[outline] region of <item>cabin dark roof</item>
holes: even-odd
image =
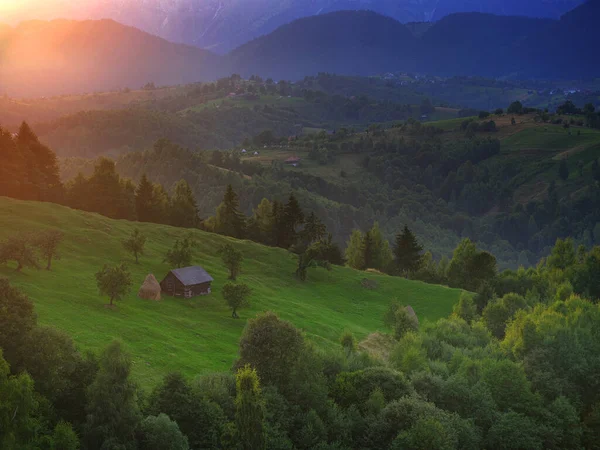
[[[191,266],[188,267],[171,270],[171,272],[183,285],[188,286],[209,282],[213,282],[213,278],[206,272],[206,270],[199,266]]]

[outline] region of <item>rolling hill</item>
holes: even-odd
[[[18,26],[0,34],[0,92],[15,96],[25,96],[29,97],[117,89],[128,87],[137,88],[151,81],[157,85],[182,83],[212,79],[216,74],[215,67],[219,58],[207,51],[194,47],[172,43],[134,28],[125,26],[111,20],[85,21],[54,20],[49,22],[40,21],[24,22]]]
[[[296,260],[292,254],[246,241],[238,241],[205,232],[116,220],[51,204],[19,201],[0,197],[0,240],[18,231],[33,231],[51,228],[63,230],[65,236],[60,260],[53,263],[53,272],[28,270],[16,274],[12,265],[0,266],[0,274],[25,291],[34,302],[39,322],[67,331],[82,349],[98,350],[114,339],[122,340],[133,355],[135,377],[145,386],[151,386],[169,371],[178,370],[190,376],[205,372],[228,370],[236,357],[238,340],[247,319],[261,311],[272,310],[302,329],[322,350],[336,346],[343,330],[352,331],[360,339],[382,327],[382,315],[393,299],[412,305],[422,322],[447,316],[460,295],[458,290],[338,267],[329,272],[322,269],[311,269],[307,283],[295,279]],[[160,302],[145,301],[136,297],[137,290],[148,273],[154,273],[160,280],[170,268],[162,261],[164,253],[177,239],[192,235],[198,243],[193,262],[206,268],[215,278],[212,295],[188,300],[165,298]],[[219,292],[226,280],[227,273],[216,253],[220,245],[229,241],[244,253],[243,272],[238,281],[248,284],[253,290],[250,309],[240,311],[241,320],[232,319]],[[133,276],[134,286],[130,295],[113,310],[105,308],[106,300],[98,296],[94,275],[106,263],[114,265],[123,261],[128,264]],[[120,242],[129,235],[137,227],[148,237],[147,252],[138,265],[122,250]],[[361,280],[366,277],[378,283],[377,290],[368,290],[361,287]]]

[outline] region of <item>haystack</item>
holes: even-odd
[[[158,301],[162,300],[161,299],[161,288],[159,283],[153,274],[149,274],[146,278],[139,291],[138,296],[143,299]]]
[[[417,327],[419,326],[419,321],[417,316],[413,308],[409,305],[405,307],[405,308],[410,318],[416,323]]]

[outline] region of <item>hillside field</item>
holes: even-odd
[[[61,259],[54,262],[52,271],[29,269],[17,274],[12,263],[0,267],[0,274],[27,293],[34,302],[39,321],[42,325],[52,325],[69,333],[81,349],[99,350],[114,339],[122,339],[133,356],[135,377],[144,386],[151,386],[169,371],[180,371],[189,376],[211,371],[229,370],[236,356],[238,341],[246,320],[261,311],[272,310],[302,329],[311,340],[324,349],[335,347],[342,332],[349,329],[359,340],[382,327],[382,315],[393,299],[413,306],[422,323],[447,316],[460,295],[459,290],[376,274],[369,274],[336,266],[329,273],[323,269],[310,269],[307,283],[302,283],[295,278],[296,257],[286,251],[267,247],[247,241],[237,241],[214,234],[159,225],[135,223],[105,217],[52,204],[20,201],[0,197],[0,240],[19,232],[33,232],[49,228],[60,229],[66,234],[61,249]],[[160,282],[169,269],[162,257],[176,239],[192,235],[197,242],[193,263],[205,267],[215,278],[212,295],[187,300],[165,297],[161,303],[137,299],[137,291],[147,274],[154,273]],[[216,252],[224,242],[231,242],[244,253],[243,274],[237,279],[252,287],[251,308],[240,311],[240,320],[233,319],[219,292],[228,275]],[[114,309],[105,308],[108,299],[99,297],[94,275],[106,263],[114,265],[124,261],[129,265],[134,281],[132,292]],[[146,252],[138,264],[121,248],[121,241],[137,227],[148,237]],[[365,290],[359,282],[366,277],[377,282],[377,290]]]

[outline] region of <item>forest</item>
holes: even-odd
[[[249,319],[240,338],[238,355],[229,372],[203,374],[190,379],[174,371],[149,390],[142,389],[131,377],[132,361],[125,346],[118,341],[110,342],[100,354],[79,351],[70,337],[62,331],[38,324],[31,299],[4,279],[0,279],[0,422],[0,444],[7,449],[266,449],[481,449],[594,449],[600,436],[600,400],[598,393],[600,311],[597,304],[585,298],[598,298],[597,280],[600,262],[597,246],[591,253],[575,249],[571,240],[557,242],[550,255],[534,269],[500,272],[484,283],[476,294],[464,292],[450,317],[423,325],[401,304],[392,299],[380,322],[387,333],[359,343],[351,333],[341,334],[337,349],[319,350],[303,332],[270,311]],[[456,253],[447,273],[458,272],[470,279],[469,265],[458,268],[457,261],[468,256],[471,250],[467,242]],[[573,293],[587,282],[587,289],[582,297]]]
[[[358,340],[349,332],[341,334],[336,349],[319,349],[303,331],[269,311],[248,320],[239,341],[238,355],[229,371],[188,377],[174,371],[153,387],[144,389],[131,377],[132,361],[123,342],[107,342],[102,353],[81,352],[67,333],[38,323],[32,300],[7,280],[0,280],[0,447],[12,449],[304,449],[594,449],[600,439],[600,335],[599,299],[600,247],[581,244],[575,223],[568,222],[563,232],[553,234],[556,224],[583,216],[582,224],[593,224],[597,216],[595,196],[573,212],[578,203],[557,199],[558,181],[545,200],[521,208],[499,191],[505,169],[496,158],[502,151],[495,122],[512,127],[527,114],[537,122],[564,130],[566,140],[583,127],[573,123],[551,124],[560,117],[511,104],[508,117],[502,112],[459,121],[448,141],[444,129],[410,120],[391,128],[372,126],[363,132],[347,130],[298,137],[291,144],[319,159],[320,148],[339,159],[341,150],[358,156],[365,173],[379,180],[373,192],[302,172],[240,160],[239,153],[194,154],[166,140],[159,140],[151,151],[95,161],[88,172],[63,183],[56,154],[24,123],[16,134],[0,129],[1,195],[33,201],[60,203],[113,218],[163,223],[186,228],[198,228],[289,250],[298,260],[297,278],[309,284],[306,268],[342,264],[465,289],[449,318],[422,323],[403,304],[392,298],[381,320],[382,333],[372,342]],[[455,220],[460,211],[477,218],[486,202],[499,205],[498,216],[513,220],[524,215],[530,232],[527,248],[537,264],[499,271],[498,256],[469,239],[457,239],[450,258],[440,257],[419,228],[405,223],[394,228],[392,244],[375,219],[387,208],[409,208],[422,221]],[[31,254],[32,246],[9,240],[1,246],[0,262],[19,261]],[[516,222],[500,227],[498,218],[484,229],[524,246],[521,235],[509,235]],[[596,193],[597,160],[592,159],[577,175]],[[571,167],[555,160],[550,169],[564,184],[570,177]],[[263,145],[281,142],[274,134],[261,134],[252,140]],[[476,237],[486,218],[464,222]],[[344,224],[348,231],[347,240],[335,223]],[[316,162],[317,167],[328,167],[329,159]],[[368,203],[373,212],[359,218]],[[348,203],[333,209],[332,205],[345,199]],[[588,119],[597,113],[586,107]],[[528,247],[540,240],[535,251]]]

